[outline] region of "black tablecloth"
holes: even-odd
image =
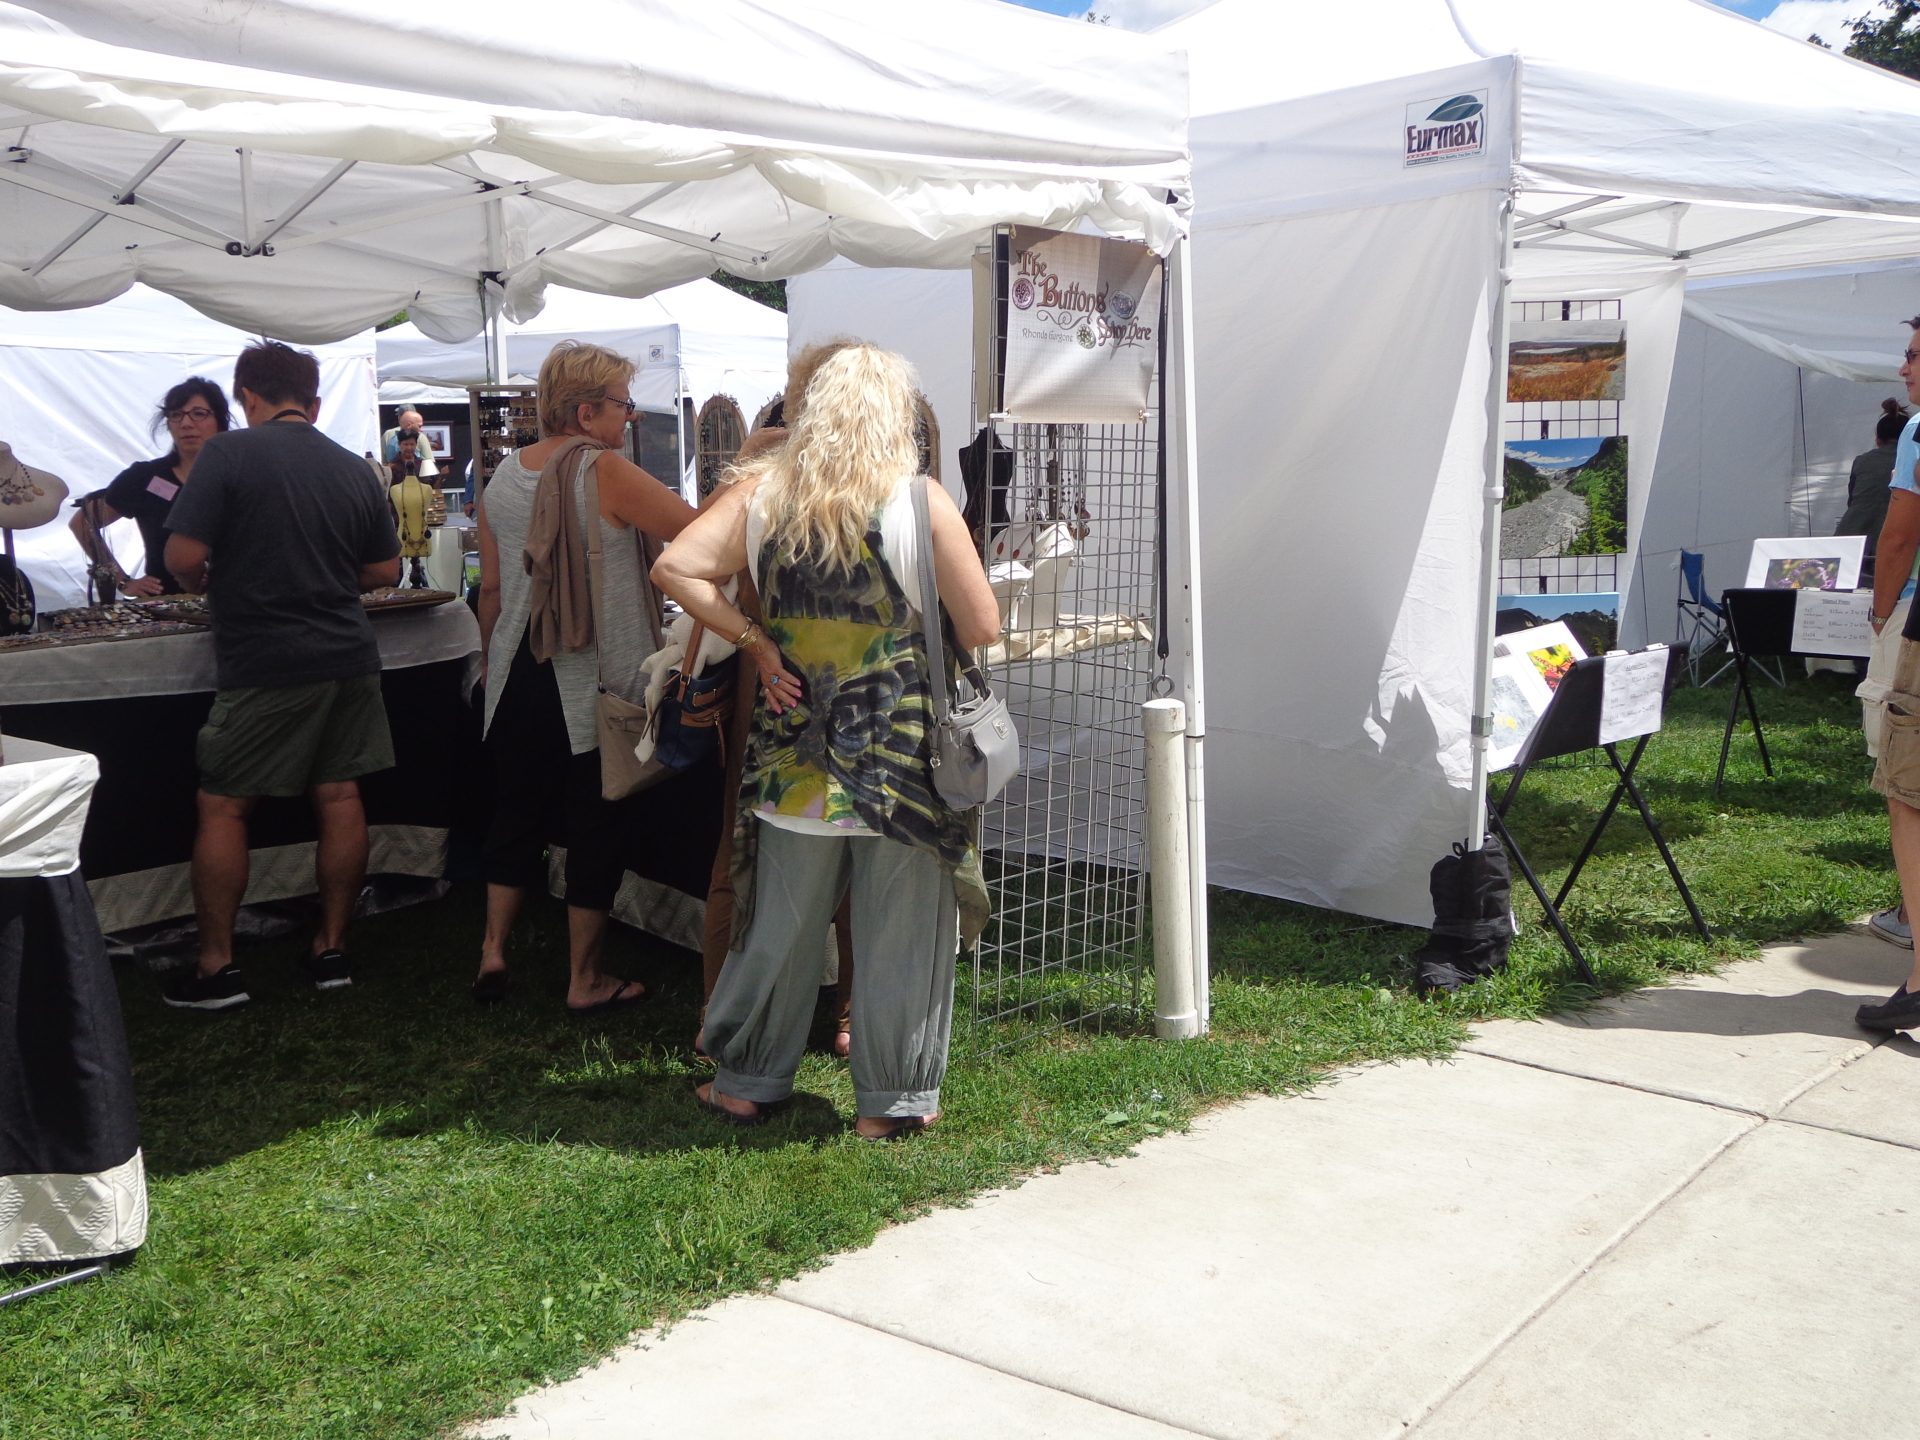
[[[5,1198],[11,1176],[99,1176],[127,1165],[139,1150],[139,1136],[129,1062],[116,986],[81,872],[58,877],[0,879],[0,1198]],[[128,1248],[109,1237],[103,1246],[54,1240],[26,1258],[42,1261],[91,1257]],[[45,1205],[45,1190],[34,1191],[35,1201]]]

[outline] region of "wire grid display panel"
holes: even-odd
[[[1001,645],[986,653],[993,687],[1006,698],[1021,733],[1021,772],[982,815],[981,847],[994,914],[973,959],[974,1018],[1048,1029],[1139,1008],[1145,959],[1145,835],[1144,740],[1139,706],[1150,697],[1157,670],[1155,637],[1159,599],[1158,421],[1135,425],[1002,425],[1001,437],[1014,451],[1014,473],[994,528],[995,539],[1028,555],[1024,593],[1003,602],[1007,621]],[[1020,589],[1003,562],[992,567],[1000,590]]]

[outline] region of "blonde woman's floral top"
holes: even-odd
[[[887,562],[881,528],[875,523],[864,537],[857,563],[845,574],[795,560],[772,539],[765,541],[756,567],[765,628],[803,685],[801,702],[776,717],[759,696],[744,758],[733,854],[736,902],[733,943],[740,943],[751,917],[756,815],[797,816],[857,833],[862,830],[928,851],[954,875],[964,937],[971,943],[985,923],[987,901],[976,848],[976,812],[954,812],[939,798],[929,764],[932,708],[919,618]]]

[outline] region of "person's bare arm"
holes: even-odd
[[[206,592],[210,547],[203,542],[176,532],[169,535],[165,550],[163,563],[185,594],[202,594]]]
[[[392,587],[398,583],[401,572],[401,559],[397,556],[391,559],[360,566],[358,574],[359,587],[362,593],[383,587]]]
[[[678,536],[694,518],[696,511],[677,494],[645,471],[624,458],[610,451],[602,453],[596,462],[602,514],[634,527],[658,539],[671,540]]]
[[[974,543],[972,534],[955,502],[938,482],[927,482],[934,555],[936,586],[953,624],[954,634],[961,645],[974,650],[997,639],[1000,633],[1000,612]]]
[[[491,637],[501,611],[501,572],[496,541],[489,525],[483,492],[477,506],[480,567],[481,574],[478,597],[477,616],[481,633],[482,672],[483,676],[490,651]]]
[[[80,501],[70,522],[70,529],[91,565],[105,565],[111,567],[115,589],[125,593],[138,596],[159,595],[164,588],[158,579],[148,576],[130,579],[100,532],[123,517],[99,494]]]
[[[1895,488],[1890,494],[1888,510],[1876,546],[1874,597],[1872,607],[1873,627],[1876,634],[1890,617],[1911,574],[1916,551],[1920,549],[1920,494]]]
[[[730,641],[744,633],[752,622],[724,597],[719,584],[748,568],[746,535],[747,505],[754,483],[746,480],[719,493],[663,554],[651,571],[654,583],[703,625]],[[745,648],[753,657],[770,709],[777,715],[800,698],[800,682],[785,668],[777,645],[761,630]]]

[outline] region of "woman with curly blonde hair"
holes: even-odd
[[[937,484],[927,484],[937,597],[920,594],[913,488],[919,464],[915,376],[903,358],[868,344],[850,344],[828,357],[813,375],[785,442],[742,466],[740,478],[687,528],[654,568],[655,581],[697,619],[753,656],[758,702],[744,760],[734,836],[735,912],[731,951],[709,1005],[702,1041],[718,1072],[697,1094],[701,1105],[735,1124],[760,1124],[789,1095],[813,1012],[827,927],[842,891],[851,885],[852,935],[860,981],[853,994],[851,1061],[861,1136],[884,1140],[922,1129],[937,1115],[950,1027],[955,955],[960,937],[975,938],[987,914],[971,818],[946,806],[933,785],[930,760],[931,696],[923,629],[945,610],[957,646],[978,647],[998,635],[998,609],[960,510]],[[760,595],[763,622],[753,622],[725,599],[718,583],[747,568]]]

